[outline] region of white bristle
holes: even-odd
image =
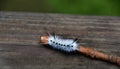
[[[48,44],[52,47],[56,49],[62,50],[67,52],[71,52],[76,50],[78,45],[77,42],[71,39],[63,39],[58,36],[50,36],[48,39]]]

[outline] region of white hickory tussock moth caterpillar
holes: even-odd
[[[49,36],[48,40],[48,44],[52,47],[58,49],[68,52],[71,52],[76,50],[78,45],[76,41],[72,39],[63,39],[58,36],[54,35],[55,36]]]
[[[41,41],[43,44],[47,44],[53,48],[61,50],[67,52],[72,52],[76,50],[78,46],[77,40],[79,39],[72,40],[74,39],[64,39],[61,37],[56,35],[52,35],[50,33],[48,37],[45,36],[41,37]],[[46,39],[47,39],[47,40],[46,41]]]

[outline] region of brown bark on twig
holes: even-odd
[[[82,53],[87,55],[93,58],[101,59],[107,61],[109,61],[113,63],[118,63],[116,64],[120,65],[120,57],[118,57],[114,55],[108,55],[104,53],[98,51],[94,49],[88,48],[89,47],[79,46],[81,47],[77,50],[80,51]]]

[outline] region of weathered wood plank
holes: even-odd
[[[119,67],[114,64],[109,63],[102,61],[92,59],[81,54],[76,53],[72,54],[68,54],[64,53],[45,47],[44,46],[39,44],[39,39],[41,35],[46,35],[47,31],[51,32],[55,32],[56,34],[61,35],[68,38],[74,38],[78,37],[80,39],[79,42],[83,45],[90,47],[95,48],[108,54],[114,54],[120,56],[120,17],[100,16],[81,16],[75,15],[55,14],[49,14],[29,13],[9,12],[0,12],[0,68],[3,69],[41,69],[39,68],[46,69],[65,69],[63,68],[68,69],[68,68],[73,69],[99,69],[119,69]]]

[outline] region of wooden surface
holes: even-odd
[[[77,38],[81,39],[77,42],[80,42],[80,44],[88,47],[95,48],[98,50],[108,54],[113,54],[119,56],[120,56],[120,17],[99,16],[85,16],[75,15],[55,14],[44,14],[34,13],[6,12],[2,12],[1,10],[0,15],[0,69],[120,69],[120,67],[114,64],[108,62],[102,61],[96,59],[92,59],[79,53],[74,53],[70,54],[57,51],[39,44],[40,36],[45,35],[46,35],[46,32],[55,33],[58,35],[68,38]]]

